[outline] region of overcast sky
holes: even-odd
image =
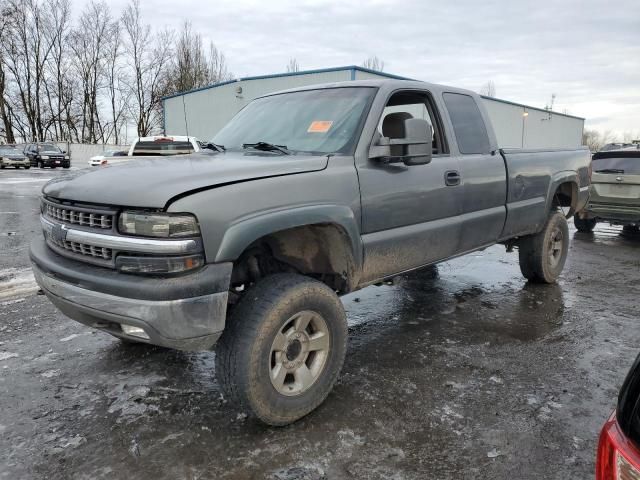
[[[387,72],[422,80],[462,87],[477,91],[490,80],[495,83],[497,97],[542,108],[550,102],[552,93],[557,94],[554,109],[587,118],[587,127],[619,132],[632,131],[640,137],[640,0],[558,0],[554,1],[528,0],[418,0],[353,2],[342,0],[269,0],[140,0],[145,21],[155,26],[168,26],[178,29],[184,20],[190,20],[197,31],[214,42],[227,58],[230,70],[238,77],[284,72],[289,58],[295,57],[303,70],[357,64],[374,54],[384,61]],[[127,0],[110,0],[116,16]],[[78,8],[84,3],[76,0]]]

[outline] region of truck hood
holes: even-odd
[[[219,186],[270,177],[296,174],[322,170],[327,167],[328,156],[290,155],[283,155],[276,153],[247,151],[249,152],[201,153],[169,157],[157,157],[132,160],[110,166],[75,171],[52,180],[44,186],[42,191],[45,196],[66,200],[90,203],[132,207],[163,208],[169,204],[174,197]]]

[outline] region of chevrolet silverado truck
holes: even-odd
[[[625,149],[601,151],[594,154],[592,158],[590,197],[587,206],[575,215],[574,222],[577,229],[582,232],[591,233],[598,222],[605,222],[615,225],[622,225],[625,232],[637,234],[640,230],[640,148],[633,146]]]
[[[43,187],[41,223],[45,235],[32,244],[30,254],[37,282],[53,303],[70,318],[125,340],[188,350],[210,349],[216,344],[216,375],[227,398],[269,425],[287,425],[312,411],[326,399],[342,367],[347,347],[347,320],[340,296],[408,272],[499,243],[518,249],[521,272],[531,282],[555,283],[563,268],[570,244],[566,218],[583,208],[588,197],[590,156],[587,149],[500,150],[480,97],[465,90],[412,81],[388,80],[347,82],[305,87],[256,98],[233,118],[200,153],[168,158],[147,158],[54,179]]]

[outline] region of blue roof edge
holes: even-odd
[[[243,81],[248,81],[284,77],[305,75],[323,73],[327,73],[341,71],[352,72],[352,77],[354,77],[353,73],[357,71],[374,74],[380,76],[393,79],[406,80],[413,80],[409,78],[374,70],[359,66],[353,65],[348,66],[338,67],[291,72],[244,77],[213,84],[177,93],[163,97],[161,101],[181,96],[230,84]]]

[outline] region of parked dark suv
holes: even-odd
[[[26,145],[24,152],[25,155],[29,158],[31,166],[36,166],[40,168],[48,167],[53,168],[59,167],[68,168],[70,167],[70,156],[56,145],[52,143],[32,143]]]

